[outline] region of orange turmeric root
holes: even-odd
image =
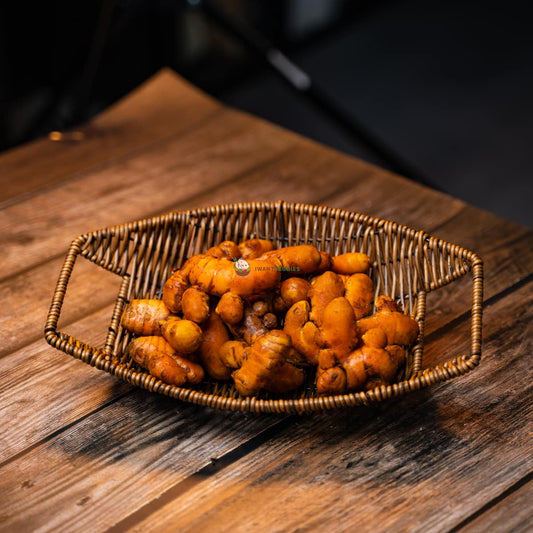
[[[166,319],[170,315],[170,311],[161,300],[153,299],[134,299],[125,308],[121,318],[121,324],[123,328],[137,335],[143,336],[160,335],[160,321]]]
[[[196,352],[199,348],[202,341],[202,329],[194,322],[176,317],[170,317],[161,322],[161,332],[166,341],[171,345],[175,353],[179,355],[187,355]]]
[[[233,340],[229,340],[222,344],[219,351],[220,359],[225,366],[232,369],[237,369],[241,367],[246,357],[246,349],[250,346],[243,341]]]
[[[260,257],[263,259],[269,259],[274,260],[276,266],[284,271],[291,272],[293,275],[298,274],[307,274],[315,272],[319,269],[323,259],[320,253],[316,247],[309,245],[297,245],[278,249],[267,252]]]
[[[317,326],[321,326],[323,313],[326,306],[333,300],[344,295],[345,288],[341,277],[331,271],[327,271],[320,275],[315,277],[311,280],[310,287],[308,294],[310,300],[311,306],[310,318]]]
[[[357,323],[358,329],[362,334],[372,328],[379,328],[383,330],[387,337],[387,344],[392,345],[409,346],[413,345],[417,338],[419,333],[419,328],[417,322],[412,318],[397,310],[392,309],[399,309],[392,298],[381,296],[376,299],[376,305],[377,311],[374,315],[360,319]]]
[[[287,334],[280,330],[273,330],[261,337],[253,343],[249,350],[248,355],[240,368],[233,373],[233,377],[236,389],[243,396],[250,396],[256,394],[266,386],[273,373],[280,369],[285,363],[290,350],[290,338]]]
[[[217,245],[212,247],[205,252],[205,254],[216,258],[225,258],[233,260],[237,259],[241,257],[241,253],[236,243],[228,240],[224,241]]]
[[[216,312],[212,312],[206,322],[202,324],[203,333],[199,351],[200,362],[209,376],[215,379],[226,380],[231,377],[231,369],[224,365],[220,357],[220,349],[224,343],[230,340],[229,334],[223,322]]]
[[[256,239],[251,239],[241,242],[238,247],[240,253],[240,257],[247,260],[250,259],[254,259],[258,258],[265,253],[270,251],[274,249],[274,246],[272,242],[268,240],[255,238]]]
[[[227,325],[233,326],[241,322],[244,316],[244,302],[240,296],[232,292],[226,292],[221,297],[216,307],[215,311]]]
[[[293,305],[286,314],[284,327],[284,331],[290,336],[293,347],[311,364],[316,364],[321,346],[321,339],[319,329],[313,322],[309,321],[310,309],[310,304],[305,300],[301,300]]]
[[[354,349],[358,343],[359,339],[357,332],[355,315],[351,306],[347,299],[343,297],[338,297],[333,300],[325,307],[322,318],[322,325],[320,329],[322,339],[325,347],[331,349],[334,353],[338,361],[342,362],[343,358],[349,354]]]
[[[286,361],[280,368],[270,374],[266,380],[264,385],[264,389],[269,392],[280,394],[286,393],[294,390],[298,388],[303,384],[305,377],[305,372],[300,368]]]
[[[241,296],[248,296],[265,293],[274,289],[279,285],[281,274],[272,261],[265,259],[257,259],[243,260],[247,268],[243,270],[238,268],[238,265],[229,259],[206,256],[202,256],[193,265],[189,273],[189,283],[195,285],[208,294],[220,296],[229,291]]]
[[[188,279],[186,273],[181,270],[178,270],[172,274],[170,278],[167,279],[163,286],[162,295],[162,300],[171,312],[176,313],[180,313],[182,309],[181,304],[182,298],[185,291],[189,286]]]
[[[189,287],[184,292],[182,296],[181,305],[184,318],[200,324],[206,321],[210,313],[209,302],[209,296],[203,291],[195,287]]]
[[[184,385],[187,381],[187,372],[172,356],[174,352],[173,348],[167,343],[163,337],[157,336],[146,336],[133,339],[127,346],[126,354],[144,368],[145,368],[155,377],[168,384],[179,386]]]
[[[374,286],[370,277],[363,273],[357,273],[349,276],[345,281],[345,296],[351,304],[357,320],[371,314],[372,308],[372,303],[374,296]]]
[[[280,288],[280,294],[288,309],[296,302],[307,299],[307,296],[310,289],[310,285],[308,281],[302,278],[296,277],[290,277],[282,282]]]
[[[351,275],[357,273],[365,273],[369,270],[371,262],[370,258],[365,253],[351,252],[332,257],[332,265],[331,269],[335,272],[339,274]]]

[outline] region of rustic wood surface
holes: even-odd
[[[533,232],[486,212],[217,103],[168,71],[163,71],[82,129],[83,140],[55,142],[45,138],[0,155],[0,320],[3,341],[0,347],[0,531],[353,531],[409,531],[529,531],[533,526],[530,501],[533,465],[531,383],[533,275]],[[221,412],[176,401],[131,387],[48,346],[43,339],[43,326],[64,255],[72,239],[84,232],[175,210],[232,202],[279,199],[340,207],[399,222],[478,252],[485,264],[485,301],[483,355],[480,367],[466,376],[382,405],[297,417]],[[121,279],[85,261],[78,261],[69,286],[59,327],[82,341],[102,346]],[[425,366],[454,357],[468,350],[471,283],[466,279],[428,295]]]

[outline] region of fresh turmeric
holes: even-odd
[[[171,313],[163,301],[155,299],[134,299],[127,305],[122,314],[121,323],[122,327],[136,335],[143,336],[160,335],[160,321],[166,319]]]
[[[240,368],[233,373],[233,377],[236,388],[240,395],[245,396],[250,396],[256,394],[262,389],[264,389],[272,375],[284,365],[290,350],[290,339],[288,335],[280,330],[273,330],[256,340],[251,346],[247,357]]]
[[[163,337],[157,336],[146,336],[133,339],[128,345],[126,352],[127,355],[141,366],[146,369],[155,377],[168,384],[179,386],[184,385],[187,381],[187,374],[183,367],[173,359],[174,349],[167,343]]]
[[[219,297],[229,291],[240,296],[249,296],[264,293],[273,290],[279,285],[281,274],[273,262],[267,259],[252,259],[245,261],[246,271],[239,270],[234,262],[228,259],[203,256],[196,261],[189,273],[189,283],[197,286],[206,293]]]
[[[268,240],[256,238],[253,238],[239,243],[238,248],[240,254],[239,256],[246,260],[259,258],[261,255],[274,249],[274,246],[272,242]]]
[[[273,250],[265,253],[260,257],[264,259],[272,260],[279,269],[289,272],[293,275],[297,273],[301,275],[316,272],[322,262],[322,256],[316,247],[309,245],[297,245]]]
[[[412,318],[399,311],[399,307],[395,304],[393,299],[385,296],[381,296],[376,299],[376,306],[377,312],[371,316],[359,319],[357,323],[357,327],[362,334],[372,328],[379,328],[383,330],[387,337],[387,345],[411,346],[415,341],[419,333],[419,328],[417,322]]]
[[[161,322],[161,332],[166,341],[170,344],[176,353],[180,355],[187,355],[196,352],[199,348],[202,341],[202,330],[195,322],[177,317],[169,317]]]
[[[369,256],[363,253],[353,252],[349,252],[337,256],[333,256],[331,270],[339,274],[351,275],[357,273],[367,273],[370,267],[371,263]]]
[[[201,327],[203,332],[199,349],[199,357],[202,365],[209,376],[215,379],[226,380],[231,377],[231,369],[224,365],[220,357],[220,349],[223,344],[231,339],[226,327],[216,312],[211,312],[208,319]]]
[[[196,287],[188,287],[183,293],[181,303],[182,311],[184,318],[200,324],[206,321],[210,312],[209,303],[209,295]]]
[[[365,253],[351,252],[334,256],[311,245],[297,245],[275,250],[272,241],[256,238],[238,243],[227,240],[189,258],[163,285],[162,300],[132,300],[123,313],[121,325],[136,336],[126,350],[129,356],[158,379],[177,386],[200,383],[206,374],[216,380],[233,380],[235,388],[241,396],[255,395],[262,391],[281,394],[295,390],[307,380],[314,379],[317,394],[341,394],[392,383],[404,367],[406,355],[418,336],[418,322],[404,314],[394,299],[381,295],[374,300],[374,284],[369,276],[371,260]],[[373,303],[376,311],[371,315]]]

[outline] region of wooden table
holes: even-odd
[[[0,524],[1,531],[196,531],[524,531],[532,529],[531,377],[533,301],[533,232],[383,170],[341,154],[258,119],[224,107],[165,70],[82,129],[84,140],[40,140],[0,155],[1,248],[1,371]],[[170,211],[236,201],[280,199],[340,207],[402,223],[479,253],[485,264],[484,344],[481,366],[465,376],[384,404],[302,416],[258,415],[212,410],[136,389],[45,344],[43,326],[65,252],[73,238],[85,232]],[[86,261],[76,264],[59,327],[96,346],[102,344],[120,279]],[[448,359],[468,350],[471,283],[466,280],[428,295],[425,357],[428,362]]]

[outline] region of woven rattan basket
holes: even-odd
[[[398,224],[351,212],[320,206],[279,202],[220,205],[203,209],[175,213],[109,228],[79,236],[71,245],[61,271],[45,327],[45,339],[55,348],[137,386],[182,400],[216,408],[260,412],[301,413],[367,404],[399,396],[418,389],[462,375],[478,365],[481,355],[481,335],[483,268],[481,259],[470,251]],[[376,294],[387,294],[401,302],[405,310],[419,322],[421,334],[418,342],[409,355],[403,379],[396,383],[367,391],[328,396],[317,396],[311,384],[294,394],[277,397],[267,394],[250,398],[240,398],[231,384],[207,380],[193,387],[180,387],[164,384],[122,356],[131,335],[121,328],[120,319],[124,305],[132,298],[156,298],[162,285],[174,268],[182,264],[187,257],[201,252],[223,240],[239,241],[251,237],[270,238],[278,247],[307,243],[335,255],[349,251],[364,251],[372,260],[371,276],[374,282]],[[110,323],[105,346],[99,350],[56,329],[67,287],[76,259],[80,255],[123,278]],[[472,272],[472,299],[470,353],[422,371],[424,321],[426,305],[426,294],[463,276]]]

